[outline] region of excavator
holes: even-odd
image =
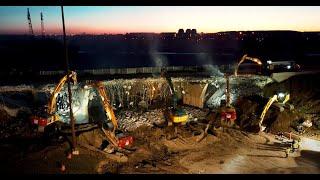
[[[86,89],[91,88],[96,89],[102,101],[103,106],[106,117],[108,117],[112,124],[111,128],[106,128],[102,125],[101,129],[104,133],[109,143],[110,143],[115,147],[119,147],[123,148],[123,147],[132,143],[133,139],[125,137],[119,139],[116,135],[116,131],[118,128],[118,123],[115,115],[111,105],[110,105],[106,90],[102,82],[99,81],[87,84],[80,90],[86,91]],[[66,75],[61,79],[51,95],[50,99],[49,99],[47,111],[48,117],[46,118],[41,117],[37,116],[32,116],[32,123],[38,125],[38,129],[40,132],[44,132],[46,127],[54,124],[58,125],[58,129],[61,130],[61,124],[65,125],[69,123],[64,120],[64,117],[61,117],[57,112],[57,98],[59,93],[63,87],[68,78],[72,79],[73,84],[77,84],[77,74],[73,71],[68,75]],[[84,130],[88,130],[88,127],[89,126],[80,126],[82,125],[78,118],[83,118],[83,114],[79,113],[79,115],[75,113],[76,125],[78,126],[77,130],[80,131]],[[89,127],[97,127],[96,123]],[[89,97],[81,97],[84,99]],[[83,110],[81,111],[86,111],[87,109]],[[86,108],[88,106],[83,106]],[[125,140],[125,146],[124,144],[123,144]],[[89,94],[84,95],[90,95]]]
[[[240,60],[235,69],[234,75],[236,76],[238,75],[238,71],[239,67],[245,60],[249,60],[258,64],[258,65],[262,65],[262,61],[260,59],[251,57],[249,57],[246,53]]]
[[[226,126],[231,127],[233,126],[235,121],[237,117],[235,108],[231,105],[230,100],[230,77],[227,73],[227,75],[225,75],[227,87],[226,85],[226,103],[221,103],[220,111],[221,123],[222,126]]]
[[[57,97],[59,93],[63,87],[69,77],[71,81],[74,85],[77,83],[77,76],[76,72],[72,71],[71,72],[69,75],[65,75],[59,82],[57,86],[55,88],[49,100],[48,105],[47,112],[49,116],[47,124],[48,125],[57,121],[59,121],[60,117],[56,114],[55,113],[57,105]]]
[[[45,128],[54,123],[62,119],[61,118],[58,114],[55,113],[57,109],[57,98],[59,93],[68,79],[69,77],[74,86],[77,82],[77,76],[76,72],[72,71],[71,72],[69,75],[65,75],[64,78],[63,76],[57,85],[52,93],[48,102],[46,111],[47,115],[46,117],[42,117],[34,115],[31,116],[31,123],[38,126],[38,132],[44,132]]]
[[[182,108],[178,106],[178,97],[174,89],[174,87],[170,76],[168,76],[167,70],[163,69],[161,71],[161,76],[165,78],[169,85],[170,89],[170,93],[172,97],[171,101],[171,107],[168,107],[165,111],[165,117],[168,123],[168,126],[171,126],[175,124],[182,124],[182,125],[186,124],[187,121],[189,117],[188,116],[187,112]]]
[[[267,128],[261,124],[263,124],[263,122],[264,118],[267,112],[272,105],[273,105],[278,108],[279,108],[281,112],[282,110],[283,112],[284,108],[289,108],[287,109],[292,110],[294,107],[292,105],[288,104],[286,104],[290,99],[290,94],[288,93],[284,93],[280,92],[280,93],[274,95],[270,98],[269,99],[267,103],[264,107],[259,119],[259,124],[260,132],[264,131]]]
[[[116,131],[118,128],[118,123],[112,107],[109,102],[106,90],[103,84],[99,81],[92,84],[91,86],[97,89],[102,101],[104,109],[104,111],[105,111],[107,118],[108,116],[112,123],[112,130],[109,131],[107,130],[102,126],[102,130],[106,136],[109,142],[113,144],[116,148],[119,144],[119,140],[116,136]]]
[[[237,116],[235,108],[231,105],[230,100],[230,74],[226,73],[225,75],[226,83],[226,90],[225,97],[226,95],[226,100],[222,100],[218,112],[219,117],[218,117],[220,121],[220,125],[226,127],[233,127],[237,118]],[[237,65],[234,72],[234,75],[237,76],[238,71],[239,67],[245,60],[249,60],[254,62],[260,65],[262,65],[262,61],[257,58],[249,57],[246,53],[241,59]],[[208,116],[209,121],[212,121],[216,116],[211,112]]]

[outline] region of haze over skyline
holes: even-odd
[[[312,7],[314,6],[275,6],[213,6],[209,7],[199,6],[136,6],[110,6],[106,7],[98,6],[91,6],[87,7],[83,6],[64,6],[65,16],[66,30],[68,34],[78,34],[82,33],[93,34],[122,34],[132,32],[152,32],[156,33],[165,32],[177,32],[178,29],[183,28],[197,29],[197,31],[206,33],[224,31],[268,30],[284,30],[307,31],[320,31],[320,6]],[[36,34],[40,34],[40,12],[44,13],[44,25],[47,34],[62,34],[61,10],[59,6],[22,6],[12,7],[0,7],[0,34],[28,34],[27,9],[29,7],[32,20],[33,29]]]

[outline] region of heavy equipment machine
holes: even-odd
[[[231,105],[230,94],[230,81],[229,77],[230,75],[226,73],[225,76],[226,82],[225,91],[224,91],[226,99],[221,100],[220,102],[220,106],[217,111],[212,111],[208,114],[207,118],[209,122],[216,125],[217,126],[228,127],[232,127],[235,125],[235,121],[237,118],[236,109]]]
[[[288,93],[284,93],[280,92],[270,97],[267,103],[264,107],[262,112],[260,116],[259,123],[260,132],[261,131],[263,131],[267,128],[261,124],[263,124],[263,122],[264,118],[267,112],[272,105],[273,105],[278,108],[279,108],[280,111],[283,111],[285,108],[291,110],[294,108],[293,105],[289,104],[285,104],[290,100],[290,94]]]
[[[238,71],[239,67],[245,60],[249,60],[256,63],[261,66],[262,65],[262,61],[260,59],[251,57],[249,57],[246,53],[240,60],[235,69],[234,75],[236,76],[238,75]]]
[[[63,87],[69,77],[71,81],[72,81],[74,85],[77,83],[77,76],[75,72],[71,71],[69,75],[65,75],[64,78],[63,76],[52,92],[47,105],[46,112],[41,112],[44,114],[38,115],[32,115],[31,118],[31,123],[37,127],[37,131],[40,132],[44,132],[46,127],[48,127],[52,124],[56,122],[61,120],[61,116],[57,112],[56,114],[57,108],[57,107],[62,109],[66,106],[67,106],[68,102],[66,101],[62,103],[60,102],[63,95],[59,95],[59,93]],[[57,106],[57,98],[59,101],[59,105]]]
[[[171,106],[166,109],[164,113],[165,115],[165,117],[168,123],[168,126],[172,126],[174,124],[186,124],[186,123],[188,119],[189,118],[187,113],[184,109],[179,106],[178,105],[178,97],[174,88],[171,78],[165,69],[162,69],[161,72],[161,76],[165,78],[168,83],[170,88],[171,100]]]
[[[76,82],[77,84],[77,76],[76,72],[72,71],[71,72],[69,75],[65,75],[59,82],[57,86],[55,87],[54,91],[53,91],[48,103],[47,112],[49,116],[47,119],[47,121],[46,125],[50,125],[50,124],[60,120],[62,118],[57,114],[55,113],[57,109],[57,98],[59,94],[59,93],[62,89],[68,78],[70,78],[75,86]],[[61,96],[59,96],[59,101],[61,98]],[[64,102],[67,103],[69,102]]]
[[[230,127],[234,126],[235,121],[237,117],[235,108],[231,105],[230,100],[230,77],[227,73],[225,76],[226,80],[226,100],[221,102],[219,111],[220,117],[220,121],[222,126],[226,126]]]
[[[75,100],[73,102],[72,106],[74,110],[74,115],[76,126],[76,131],[86,131],[98,127],[97,122],[96,124],[89,122],[88,111],[88,104],[91,91],[95,89],[102,102],[103,108],[106,116],[111,123],[105,122],[100,122],[102,131],[104,132],[109,143],[116,147],[123,147],[123,139],[119,139],[116,133],[118,129],[118,123],[111,105],[110,105],[106,90],[102,82],[98,81],[98,82],[89,83],[79,87],[73,91],[75,95],[73,96]],[[70,119],[68,115],[69,105],[68,101],[64,100],[63,95],[61,95],[61,91],[68,77],[72,79],[74,85],[77,81],[77,76],[75,72],[71,72],[69,75],[65,75],[59,82],[52,93],[48,103],[47,112],[47,117],[32,116],[32,120],[33,124],[37,125],[40,132],[44,132],[49,129],[52,130],[52,128],[47,127],[54,127],[54,130],[62,132],[64,128],[68,129],[70,123]],[[131,140],[128,144],[132,143],[132,137]]]

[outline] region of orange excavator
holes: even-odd
[[[262,61],[260,59],[251,57],[249,57],[246,53],[240,60],[235,69],[234,75],[236,76],[238,75],[238,71],[239,67],[245,60],[249,60],[256,63],[261,66],[262,65]]]
[[[104,109],[105,112],[107,117],[111,120],[113,126],[111,131],[106,130],[102,125],[102,129],[108,140],[111,143],[115,146],[117,147],[119,144],[119,140],[116,136],[115,132],[118,128],[118,123],[115,115],[111,105],[110,105],[106,90],[102,82],[96,82],[92,84],[93,87],[97,89],[102,101]]]
[[[96,89],[102,101],[104,111],[106,115],[112,123],[112,129],[108,128],[101,127],[109,143],[116,147],[120,147],[122,148],[127,145],[131,144],[133,140],[132,137],[125,137],[119,139],[116,135],[116,131],[118,128],[118,123],[115,115],[111,105],[110,105],[108,96],[105,87],[102,82],[98,81],[90,84],[86,84],[82,90],[90,88]],[[65,75],[59,82],[52,93],[48,103],[47,113],[48,115],[46,118],[37,116],[32,116],[31,120],[33,124],[38,126],[38,132],[44,132],[46,127],[54,125],[60,126],[69,123],[64,120],[65,118],[60,115],[57,111],[57,98],[59,93],[62,89],[64,85],[67,80],[67,78],[71,78],[74,85],[77,81],[77,76],[75,72],[71,72],[69,75]],[[77,130],[82,131],[83,128],[87,130],[88,128],[87,124],[82,125],[77,119],[77,115],[75,112],[75,121],[77,126]],[[79,118],[83,116],[80,111]],[[97,127],[98,126],[92,123],[92,128],[93,126]],[[84,99],[89,97],[80,97]],[[83,108],[82,111],[86,111]],[[88,106],[83,106],[86,108]]]
[[[63,76],[57,85],[54,89],[54,90],[51,94],[50,98],[47,105],[46,113],[47,113],[45,117],[42,117],[34,115],[31,116],[31,123],[37,127],[38,132],[44,132],[46,127],[49,127],[50,125],[55,123],[61,120],[61,117],[56,113],[57,109],[57,98],[64,85],[68,79],[69,77],[74,86],[77,82],[77,76],[76,72],[72,71],[70,71],[72,72],[68,75]]]

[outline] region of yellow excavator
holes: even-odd
[[[234,75],[236,76],[238,75],[238,71],[239,67],[245,60],[249,60],[258,64],[258,65],[262,65],[262,61],[260,59],[256,58],[250,57],[246,54],[244,55],[243,56],[237,65],[235,69]]]
[[[264,131],[266,128],[266,127],[262,125],[264,118],[267,112],[273,103],[278,102],[280,106],[285,106],[286,104],[290,99],[290,94],[286,93],[288,94],[283,93],[279,93],[274,95],[270,98],[269,99],[267,103],[264,107],[262,112],[260,116],[259,123],[259,125],[260,131]],[[288,105],[290,110],[294,108],[289,105]]]
[[[165,78],[168,83],[170,88],[170,92],[172,96],[172,100],[171,98],[172,103],[171,104],[172,106],[166,109],[165,112],[165,117],[168,123],[168,126],[172,126],[174,124],[182,124],[182,125],[186,124],[187,121],[189,117],[187,113],[183,108],[179,107],[177,103],[178,101],[178,97],[174,89],[174,87],[170,76],[168,76],[167,71],[164,69],[162,69],[161,76]]]

